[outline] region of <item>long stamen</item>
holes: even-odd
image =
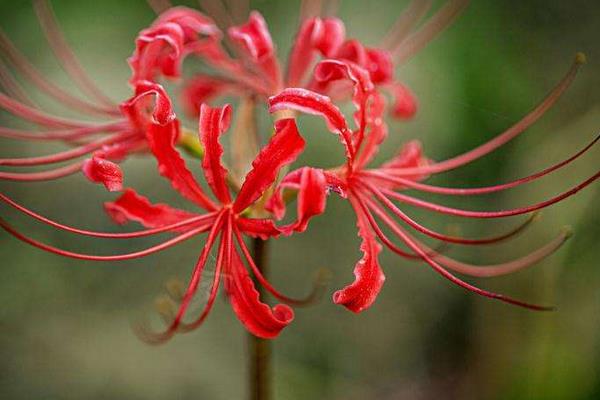
[[[22,241],[40,249],[55,254],[76,259],[94,261],[119,261],[139,258],[167,249],[196,235],[206,230],[207,226],[198,227],[159,244],[140,251],[122,254],[104,256],[79,253],[64,250],[35,240],[24,235],[7,223],[4,219],[0,218],[0,227],[16,238]]]
[[[516,187],[534,181],[562,168],[575,160],[585,153],[600,139],[600,134],[592,142],[572,156],[560,162],[534,174],[506,183],[490,186],[474,188],[458,188],[442,187],[425,184],[406,178],[390,176],[386,171],[390,172],[393,170],[369,170],[362,172],[363,175],[405,186],[409,188],[431,193],[462,196],[463,195],[475,195],[493,193]]]
[[[24,182],[41,181],[45,181],[57,179],[71,175],[80,171],[84,161],[78,161],[78,162],[54,169],[39,172],[25,173],[20,173],[0,172],[0,180],[6,180]]]
[[[0,158],[0,166],[32,166],[56,163],[77,158],[90,153],[99,148],[106,145],[113,144],[131,137],[137,133],[130,133],[128,134],[119,134],[106,138],[101,139],[66,151],[46,156],[23,158],[8,158],[4,159]]]
[[[513,273],[531,266],[537,263],[552,254],[562,246],[571,235],[570,229],[565,228],[557,237],[540,248],[520,258],[506,262],[497,264],[481,265],[476,265],[459,261],[436,252],[405,232],[417,245],[431,257],[448,268],[463,274],[478,277],[495,277]],[[365,203],[372,207],[376,214],[383,219],[387,216],[383,210],[373,202],[365,198]],[[401,250],[382,233],[380,239],[394,252]],[[403,229],[396,225],[396,229]],[[392,220],[387,219],[388,223]]]
[[[16,202],[4,194],[0,193],[0,200],[11,206],[21,212],[41,222],[53,227],[72,233],[94,237],[114,239],[126,239],[143,237],[183,228],[193,224],[198,225],[203,222],[209,223],[215,217],[215,213],[211,213],[191,218],[171,224],[155,228],[138,231],[134,232],[120,233],[100,232],[80,229],[59,223],[41,215],[27,208]]]
[[[167,329],[161,333],[156,333],[150,332],[142,326],[136,327],[136,332],[141,339],[152,344],[160,344],[171,338],[177,331],[181,324],[188,307],[196,292],[202,276],[208,257],[223,223],[224,212],[221,211],[210,231],[205,245],[197,262],[193,270],[192,275],[185,294],[182,300],[178,311],[175,317]],[[221,248],[223,245],[224,240],[222,235]],[[219,255],[223,254],[220,248]]]
[[[91,124],[83,121],[79,121],[53,116],[37,109],[26,105],[1,93],[0,94],[0,107],[14,115],[36,124],[53,128],[79,128],[88,126]]]
[[[481,289],[462,280],[452,274],[439,264],[430,256],[417,244],[413,241],[411,237],[398,226],[387,214],[378,215],[391,230],[413,251],[421,256],[423,260],[437,272],[445,278],[463,288],[480,295],[507,303],[534,310],[541,311],[549,311],[555,309],[552,307],[546,307],[528,303],[500,294]]]
[[[234,226],[234,232],[238,243],[241,249],[245,259],[250,266],[258,282],[272,294],[276,298],[285,303],[298,306],[306,305],[312,303],[320,294],[323,287],[322,277],[317,277],[317,279],[314,283],[311,292],[306,297],[298,299],[289,297],[283,294],[273,287],[269,281],[264,276],[256,265],[244,241],[238,228]]]
[[[392,52],[395,59],[398,63],[404,63],[414,56],[441,32],[448,27],[461,12],[465,9],[469,2],[468,0],[450,0],[417,31],[407,38],[404,42],[398,43]]]
[[[31,106],[36,106],[32,101],[27,95],[24,90],[18,82],[13,76],[8,68],[5,63],[0,60],[0,84],[6,91],[10,95],[16,98],[24,104]]]
[[[509,238],[513,237],[524,230],[535,218],[536,214],[533,214],[525,221],[508,232],[503,234],[488,238],[474,239],[452,236],[444,235],[423,226],[412,219],[397,207],[377,189],[371,185],[367,185],[369,191],[375,195],[383,205],[384,205],[404,222],[416,230],[426,235],[442,241],[467,245],[480,245],[497,243]]]
[[[41,74],[13,44],[4,32],[0,29],[0,48],[14,66],[24,77],[28,79],[41,91],[61,102],[65,105],[81,111],[95,114],[110,115],[120,115],[119,110],[115,107],[105,107],[96,105],[75,97],[49,81]]]
[[[308,18],[317,17],[321,15],[321,9],[322,7],[321,0],[302,0],[300,10],[300,23]]]
[[[518,122],[507,130],[485,143],[467,152],[460,155],[444,161],[421,167],[409,168],[404,168],[400,170],[395,170],[394,174],[398,176],[402,176],[418,174],[427,174],[438,173],[451,170],[469,163],[486,155],[502,146],[522,133],[542,116],[560,97],[570,85],[574,79],[581,65],[586,62],[586,56],[582,53],[577,53],[575,60],[567,73],[563,78],[547,96],[544,100]]]
[[[339,8],[340,4],[340,0],[328,0],[324,5],[321,15],[323,16],[331,17],[337,15]]]
[[[561,201],[575,194],[592,183],[600,177],[600,172],[597,172],[596,174],[579,184],[569,190],[547,200],[531,205],[513,209],[498,211],[475,211],[452,208],[429,202],[409,196],[405,195],[386,189],[380,190],[383,194],[407,204],[435,211],[440,213],[470,218],[500,218],[524,214],[545,208]]]
[[[61,65],[83,92],[108,107],[114,107],[114,102],[107,97],[89,77],[85,72],[78,60],[67,43],[57,23],[54,13],[46,0],[34,0],[34,8],[41,26],[45,33],[51,48],[55,54]]]
[[[0,137],[21,140],[63,140],[67,141],[102,133],[113,133],[122,130],[126,130],[129,124],[125,121],[117,121],[117,122],[99,125],[93,125],[80,128],[70,128],[45,131],[26,131],[8,128],[4,127],[0,127]]]
[[[351,197],[350,201],[354,209],[357,216],[362,215],[368,220],[369,224],[377,236],[379,238],[394,252],[402,257],[413,261],[422,259],[419,255],[405,251],[394,245],[383,232],[376,222],[373,216],[365,205],[363,204],[369,199],[360,193],[356,193],[356,200]],[[436,251],[438,252],[433,252],[430,254],[436,254],[442,251],[447,247],[447,242],[442,242]]]
[[[219,0],[198,0],[199,5],[215,20],[221,28],[226,28],[235,25],[229,13],[222,2]]]
[[[172,3],[168,0],[147,0],[148,5],[151,7],[154,12],[158,15],[162,14],[163,12],[172,7],[173,7]]]
[[[413,30],[430,8],[432,3],[431,0],[413,0],[406,8],[398,18],[383,40],[382,39],[381,47],[389,50],[392,50],[400,45]]]
[[[228,0],[227,3],[229,9],[232,14],[232,18],[236,24],[242,23],[248,16],[250,12],[250,7],[249,0]]]
[[[202,324],[209,314],[211,310],[217,295],[222,271],[224,266],[230,266],[232,262],[232,252],[234,251],[232,235],[232,226],[233,224],[231,214],[227,219],[225,231],[222,233],[220,246],[218,252],[213,280],[210,293],[206,303],[202,311],[197,319],[191,323],[185,323],[181,322],[179,328],[179,332],[188,332],[198,328]]]
[[[495,277],[510,274],[526,268],[538,263],[552,254],[560,248],[572,235],[569,229],[565,228],[552,240],[543,246],[520,258],[503,263],[484,265],[476,265],[459,261],[443,255],[435,255],[436,260],[450,269],[462,274],[478,277]],[[425,251],[429,248],[422,244],[420,244]]]

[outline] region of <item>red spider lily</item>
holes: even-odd
[[[416,31],[415,27],[429,8],[429,2],[413,1],[388,35],[381,48],[367,48],[355,39],[346,39],[343,22],[334,17],[320,18],[322,2],[306,1],[302,6],[302,22],[291,52],[285,75],[282,70],[266,23],[259,13],[253,11],[246,23],[234,26],[233,20],[240,21],[240,14],[235,18],[211,2],[203,4],[227,30],[226,36],[211,17],[186,7],[159,8],[163,11],[150,27],[141,31],[136,41],[136,47],[129,61],[132,72],[130,82],[134,89],[142,81],[156,82],[161,78],[180,78],[183,61],[193,55],[210,65],[217,72],[211,75],[200,74],[183,81],[183,105],[186,111],[196,116],[201,103],[226,94],[266,97],[278,92],[284,87],[303,85],[309,89],[338,96],[346,96],[347,88],[327,85],[322,81],[303,82],[304,77],[315,61],[315,55],[352,62],[368,70],[372,82],[390,91],[396,99],[391,114],[408,119],[416,112],[416,102],[409,89],[392,79],[394,63],[405,61],[448,25],[466,4],[465,0],[451,0]],[[122,173],[117,163],[130,154],[148,149],[144,129],[148,122],[125,118],[120,109],[101,92],[86,74],[67,44],[46,1],[36,1],[35,8],[52,50],[75,83],[91,100],[84,100],[67,92],[44,78],[10,41],[6,35],[0,32],[0,48],[15,69],[42,91],[60,104],[88,115],[104,117],[105,121],[98,123],[67,119],[48,114],[32,101],[4,65],[0,63],[0,84],[7,94],[0,94],[0,108],[40,127],[34,130],[20,130],[0,126],[0,136],[20,140],[60,141],[74,148],[54,154],[36,157],[0,159],[0,165],[9,168],[43,166],[47,169],[34,172],[0,171],[0,179],[16,181],[36,181],[56,179],[82,171],[89,180],[104,184],[111,192],[122,188]],[[70,163],[56,168],[51,165],[66,162]],[[247,8],[239,5],[239,11]]]
[[[170,101],[159,85],[146,82],[145,89],[127,103],[132,113],[154,97],[155,104],[147,131],[149,147],[157,159],[159,171],[181,195],[205,211],[199,214],[173,208],[163,204],[153,204],[129,188],[114,202],[106,203],[105,207],[110,216],[120,225],[128,221],[137,221],[149,229],[130,233],[107,233],[88,231],[66,226],[39,215],[18,204],[4,195],[0,196],[5,203],[49,225],[74,233],[103,238],[135,238],[168,231],[176,233],[175,237],[148,249],[120,255],[102,256],[74,253],[41,243],[18,232],[2,219],[0,223],[4,229],[18,238],[37,247],[53,253],[78,259],[105,261],[123,260],[142,257],[170,247],[199,234],[209,232],[205,244],[177,313],[167,330],[160,334],[148,334],[144,337],[151,342],[162,342],[178,331],[188,331],[202,324],[209,313],[216,297],[221,277],[225,277],[224,287],[234,311],[247,329],[258,337],[274,338],[293,318],[293,311],[286,305],[281,304],[271,307],[261,302],[246,266],[250,268],[258,281],[277,298],[287,303],[298,304],[303,300],[295,300],[281,294],[264,278],[254,262],[242,236],[266,238],[279,235],[281,231],[304,230],[309,217],[321,213],[325,205],[324,181],[306,179],[302,185],[302,198],[309,196],[309,200],[299,202],[298,222],[281,230],[270,219],[245,218],[244,212],[256,202],[274,182],[280,169],[294,161],[304,148],[304,140],[300,137],[293,119],[283,119],[276,122],[275,133],[269,142],[258,154],[235,199],[231,197],[226,181],[227,172],[221,161],[223,150],[218,138],[228,129],[231,112],[230,106],[215,108],[203,105],[200,112],[200,139],[206,151],[202,166],[207,183],[217,200],[209,198],[194,178],[174,145],[179,132],[179,124],[172,110]],[[214,279],[208,300],[201,314],[191,323],[183,323],[183,317],[199,286],[210,251],[216,245],[218,254]]]
[[[584,55],[578,54],[574,64],[562,80],[540,104],[515,125],[488,142],[466,153],[441,162],[434,162],[424,157],[419,142],[408,142],[393,159],[377,168],[367,167],[388,132],[383,118],[384,98],[374,89],[369,72],[355,64],[332,60],[323,61],[317,67],[314,74],[315,81],[328,83],[340,80],[350,81],[354,87],[353,101],[356,107],[354,119],[358,128],[351,130],[342,114],[328,97],[300,88],[289,88],[269,99],[271,112],[289,109],[318,115],[324,118],[329,129],[340,136],[346,150],[347,164],[328,171],[312,169],[312,174],[320,175],[327,184],[327,190],[337,192],[348,199],[357,217],[358,233],[362,240],[361,251],[365,254],[354,269],[355,282],[334,294],[333,301],[355,312],[359,312],[369,307],[375,300],[385,279],[377,258],[381,248],[379,241],[392,251],[404,257],[422,259],[441,275],[462,287],[481,295],[536,310],[544,310],[548,308],[527,303],[480,289],[457,278],[449,270],[468,275],[483,277],[504,275],[529,266],[555,251],[570,236],[566,230],[544,246],[523,257],[502,264],[481,266],[468,264],[443,255],[419,241],[397,222],[394,217],[419,232],[443,242],[474,245],[495,243],[513,236],[522,230],[531,219],[510,232],[492,238],[467,238],[439,233],[422,225],[407,215],[394,201],[446,214],[470,218],[498,218],[530,213],[556,203],[576,193],[600,177],[599,172],[566,192],[539,203],[523,207],[499,211],[472,211],[453,208],[430,202],[402,193],[403,189],[409,188],[422,192],[461,196],[495,193],[536,180],[570,163],[589,149],[600,137],[571,157],[542,171],[516,181],[480,188],[452,188],[433,186],[420,182],[431,175],[455,169],[486,155],[517,136],[542,116],[558,99],[573,79],[580,64],[584,63]],[[284,178],[269,206],[279,218],[283,215],[282,189],[296,188],[311,168],[306,167],[291,173]],[[409,249],[405,251],[387,237],[378,224],[376,217]]]

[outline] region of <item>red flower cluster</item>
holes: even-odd
[[[275,337],[293,318],[292,306],[304,302],[281,294],[264,277],[251,256],[243,237],[266,239],[305,231],[311,218],[324,212],[327,196],[333,192],[347,199],[355,212],[363,256],[354,269],[355,282],[334,293],[333,301],[359,313],[373,304],[385,280],[378,258],[383,245],[404,258],[423,260],[444,277],[475,293],[533,309],[547,309],[474,287],[453,275],[449,270],[472,276],[497,276],[523,269],[555,251],[569,237],[566,231],[541,248],[521,258],[501,264],[482,266],[457,261],[415,239],[407,227],[443,242],[471,245],[497,243],[522,231],[531,218],[509,232],[494,237],[468,238],[443,234],[421,225],[400,209],[403,203],[442,213],[470,218],[497,218],[531,213],[560,201],[597,180],[598,173],[564,193],[540,203],[504,211],[472,211],[447,207],[405,194],[405,189],[456,196],[494,193],[536,180],[574,161],[598,140],[564,161],[516,181],[480,188],[447,188],[422,183],[428,176],[460,167],[488,154],[520,134],[544,114],[568,87],[584,58],[581,54],[562,81],[534,110],[505,132],[469,152],[438,163],[426,157],[418,141],[408,142],[393,159],[376,168],[368,167],[388,133],[385,114],[410,119],[418,109],[411,91],[393,78],[395,66],[409,59],[454,19],[467,3],[462,0],[451,0],[417,30],[416,26],[428,10],[429,2],[413,1],[379,48],[371,48],[354,39],[347,39],[342,21],[334,17],[321,18],[318,2],[304,1],[300,26],[286,67],[283,71],[264,18],[257,12],[250,13],[247,22],[236,25],[227,10],[212,10],[214,20],[201,12],[182,7],[163,9],[154,24],[140,32],[130,59],[132,96],[117,107],[92,84],[67,46],[45,1],[34,3],[52,48],[75,82],[91,100],[82,100],[47,81],[18,51],[4,34],[0,34],[0,48],[18,72],[55,100],[82,113],[108,118],[104,123],[90,123],[62,118],[45,113],[31,100],[6,68],[0,68],[0,83],[7,94],[0,94],[0,108],[39,126],[40,130],[22,131],[0,126],[0,135],[11,139],[61,141],[73,148],[48,156],[0,159],[0,166],[25,167],[71,162],[65,166],[34,172],[0,172],[1,180],[32,181],[56,179],[81,170],[89,180],[104,184],[109,191],[123,191],[123,174],[117,163],[136,151],[151,153],[158,163],[158,171],[180,195],[200,208],[200,212],[189,212],[163,204],[154,204],[129,187],[116,201],[104,204],[106,212],[118,225],[135,220],[147,229],[125,233],[96,232],[67,226],[33,212],[1,193],[1,201],[44,223],[72,233],[101,238],[128,239],[170,232],[175,236],[151,248],[130,253],[107,256],[83,254],[59,249],[26,236],[0,218],[0,224],[6,232],[43,250],[78,259],[112,261],[144,257],[206,232],[206,241],[188,285],[165,331],[158,333],[143,332],[149,342],[162,342],[175,334],[199,327],[208,315],[215,300],[221,279],[235,314],[252,334],[265,338]],[[347,159],[342,166],[327,170],[305,165],[277,179],[305,148],[305,139],[299,134],[294,117],[301,112],[323,117],[329,130],[340,137]],[[240,98],[234,142],[252,161],[231,170],[225,165],[220,137],[228,130],[233,113],[231,105],[212,107],[208,103],[230,95]],[[209,254],[216,246],[217,260],[209,296],[201,313],[190,323],[183,320],[201,281]],[[198,140],[176,117],[171,99],[160,83],[164,78],[180,82],[182,108],[199,119]],[[260,152],[251,145],[258,143],[251,107],[262,102],[275,115],[273,134]],[[202,158],[202,168],[211,197],[188,169],[178,146]],[[213,71],[184,78],[181,66],[187,57],[198,58]],[[261,301],[250,271],[258,283],[283,303],[272,307]],[[297,199],[296,221],[283,225],[276,224],[285,214],[287,201]],[[350,99],[355,108],[352,128],[335,103]],[[379,223],[390,229],[399,245],[385,234]],[[387,105],[385,92],[393,96],[393,105]],[[244,164],[241,156],[235,164]]]

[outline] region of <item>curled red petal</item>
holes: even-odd
[[[354,87],[354,91],[352,100],[357,110],[354,116],[355,122],[360,131],[356,140],[361,141],[366,127],[367,118],[366,114],[367,110],[367,103],[374,89],[374,86],[367,71],[357,65],[337,60],[324,60],[319,63],[315,69],[314,75],[316,80],[326,84],[338,80],[347,79],[351,81]]]
[[[157,160],[159,173],[170,181],[172,186],[184,197],[191,201],[208,210],[214,210],[215,207],[213,203],[207,196],[197,182],[192,174],[187,167],[185,162],[178,151],[175,147],[175,143],[179,134],[179,122],[176,120],[166,125],[151,124],[148,129],[147,133],[148,143],[151,150]]]
[[[326,180],[323,170],[312,168],[304,168],[300,183],[300,189],[298,195],[298,214],[297,221],[294,225],[293,229],[298,232],[302,232],[306,229],[309,219],[324,212],[326,204],[327,189]]]
[[[330,192],[334,192],[345,198],[347,197],[346,190],[346,183],[339,178],[333,173],[319,169],[308,167],[302,167],[287,174],[281,181],[272,195],[266,203],[265,209],[273,214],[278,221],[284,217],[286,210],[286,206],[283,196],[283,190],[287,189],[298,191],[298,221],[292,224],[292,229],[299,222],[310,218],[323,212],[325,207],[326,197]],[[298,227],[302,227],[302,223]]]
[[[130,221],[136,221],[148,228],[153,228],[165,226],[177,223],[198,216],[189,212],[171,207],[165,204],[153,204],[145,197],[138,194],[132,189],[128,188],[124,192],[116,201],[103,203],[105,210],[112,219],[118,224],[124,224]]]
[[[338,50],[333,58],[341,60],[349,61],[367,70],[372,81],[377,84],[389,82],[393,78],[394,66],[391,54],[387,51],[380,49],[366,47],[357,40],[347,40]]]
[[[252,164],[252,168],[245,177],[243,184],[239,192],[233,207],[234,212],[239,213],[257,200],[269,186],[273,184],[281,168],[293,162],[304,149],[305,142],[298,132],[294,119],[283,119],[275,122],[275,133],[269,142],[260,152]]]
[[[299,86],[306,72],[311,65],[317,52],[319,52],[326,57],[330,57],[334,55],[344,41],[345,29],[343,22],[336,18],[323,18],[314,17],[308,19],[303,22],[296,36],[289,60],[288,65],[287,86]]]
[[[130,80],[131,85],[140,80],[146,80],[155,81],[158,75],[163,75],[169,77],[179,77],[181,72],[181,66],[183,55],[183,50],[185,35],[183,30],[180,25],[170,22],[166,22],[141,31],[136,40],[136,48],[133,54],[128,60],[132,73]]]
[[[349,61],[360,66],[365,66],[368,60],[367,49],[357,40],[352,39],[344,42],[335,54],[334,58]]]
[[[162,86],[156,83],[149,81],[137,81],[135,87],[135,94],[129,99],[121,103],[120,107],[123,114],[127,116],[133,125],[143,131],[147,128],[148,124],[153,123],[162,125],[166,125],[176,119],[171,100]],[[152,109],[152,114],[148,116],[148,109]]]
[[[388,82],[393,78],[394,67],[391,55],[388,51],[368,48],[366,51],[367,55],[367,64],[362,66],[369,72],[372,81],[376,84],[380,84]]]
[[[351,132],[347,126],[345,118],[341,112],[333,103],[329,97],[314,92],[303,88],[287,88],[278,94],[269,98],[269,110],[271,113],[287,109],[294,110],[310,114],[322,116],[325,120],[330,131],[340,135],[342,141],[345,146],[347,155],[351,159],[354,155]]]
[[[333,133],[338,133],[348,130],[344,116],[338,108],[333,103],[329,97],[314,92],[303,88],[287,88],[278,94],[269,98],[269,111],[272,113],[278,111],[289,109],[315,115],[320,115],[325,118],[329,128]]]
[[[92,158],[85,160],[82,166],[82,170],[85,176],[91,181],[97,183],[101,183],[110,191],[118,191],[122,190],[123,176],[121,169],[117,164],[103,158],[94,155]]]
[[[381,251],[381,247],[375,238],[369,226],[362,214],[357,214],[358,233],[362,240],[360,248],[363,253],[363,257],[356,265],[354,271],[355,279],[353,283],[340,290],[336,291],[333,296],[334,303],[343,305],[350,310],[356,313],[362,312],[372,305],[381,289],[384,282],[385,278],[378,261],[378,255]]]
[[[394,103],[393,107],[391,111],[392,116],[403,119],[410,119],[416,114],[418,106],[416,98],[409,88],[404,85],[400,83],[396,83],[392,85],[391,92],[394,98]]]
[[[233,42],[237,43],[246,54],[271,80],[274,83],[278,82],[280,78],[279,66],[275,54],[275,50],[272,39],[265,21],[261,14],[254,10],[250,15],[246,24],[239,26],[232,27],[227,31]]]
[[[231,107],[228,105],[213,108],[203,103],[200,109],[199,128],[199,132],[200,140],[204,147],[205,153],[202,163],[203,170],[208,184],[217,198],[224,204],[229,204],[231,200],[230,194],[225,179],[227,172],[222,163],[223,148],[219,141],[219,136],[228,129],[231,118]]]
[[[121,105],[122,112],[137,126],[145,133],[148,146],[157,160],[159,173],[170,181],[172,185],[182,196],[208,210],[215,210],[214,204],[206,195],[186,166],[185,162],[175,147],[180,131],[179,123],[173,110],[171,101],[161,85],[148,81],[141,81],[136,84],[136,94]],[[150,106],[152,110],[151,118],[147,114]]]
[[[265,205],[265,209],[270,212],[279,220],[285,216],[286,206],[283,196],[283,190],[286,189],[298,190],[300,187],[300,182],[303,170],[303,168],[301,168],[288,173],[285,177],[284,177],[276,188],[272,196],[268,200]]]
[[[286,234],[293,232],[302,232],[306,230],[310,218],[322,214],[326,208],[327,188],[327,181],[323,170],[309,167],[303,167],[301,171],[300,179],[298,184],[297,207],[297,220],[281,229]]]
[[[315,35],[313,38],[314,45],[324,57],[330,57],[334,56],[343,43],[345,36],[345,27],[343,23],[340,19],[331,17],[333,18],[324,18],[321,20],[322,24],[322,28],[319,35]]]
[[[203,103],[207,103],[218,97],[237,93],[239,89],[234,83],[223,79],[205,75],[197,75],[185,82],[182,90],[181,97],[182,105],[187,115],[198,117],[200,111],[200,107]]]
[[[238,218],[237,225],[240,230],[245,234],[254,238],[259,238],[265,240],[272,237],[276,237],[280,235],[281,231],[274,223],[271,219]]]
[[[226,272],[224,286],[232,307],[241,323],[245,326],[247,330],[256,336],[267,339],[275,338],[280,332],[284,328],[293,320],[294,316],[293,310],[289,306],[282,304],[278,304],[273,307],[261,302],[259,293],[255,287],[253,281],[247,272],[237,252],[234,250],[231,258],[231,264]]]
[[[265,209],[269,212],[274,215],[274,217],[278,220],[282,219],[285,215],[286,207],[285,202],[283,198],[283,189],[285,188],[280,185],[269,199],[265,205]]]
[[[154,27],[159,26],[165,23],[176,23],[182,28],[184,35],[184,42],[186,44],[200,40],[202,35],[212,37],[217,36],[221,36],[221,32],[213,20],[204,14],[196,10],[182,6],[178,6],[170,8],[161,14],[153,24]]]
[[[230,28],[228,33],[233,40],[239,43],[246,52],[251,56],[253,60],[259,60],[265,57],[272,55],[274,48],[273,44],[266,22],[260,13],[253,11],[250,15],[248,21],[243,25]]]

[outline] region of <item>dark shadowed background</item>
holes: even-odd
[[[296,319],[275,342],[276,399],[600,399],[600,213],[598,205],[600,188],[597,184],[543,212],[543,218],[517,240],[494,247],[450,249],[453,256],[485,264],[524,254],[552,238],[565,225],[571,225],[576,235],[559,252],[531,269],[503,278],[473,280],[477,285],[531,301],[558,306],[557,312],[536,313],[475,296],[443,280],[423,263],[406,262],[384,251],[380,259],[388,279],[374,307],[357,316],[330,302],[332,291],[353,280],[352,269],[360,257],[353,215],[347,203],[331,195],[326,215],[315,219],[306,233],[275,241],[271,259],[273,281],[286,293],[299,296],[307,291],[316,268],[331,268],[333,281],[321,303],[307,309],[297,309]],[[204,327],[158,348],[140,342],[131,331],[130,322],[151,311],[153,300],[169,277],[187,278],[204,241],[201,237],[143,260],[102,264],[65,259],[38,251],[3,233],[0,237],[2,276],[0,288],[0,397],[7,399],[243,399],[246,388],[245,332],[225,301],[219,301]],[[505,2],[476,0],[456,23],[397,73],[417,94],[421,109],[411,122],[390,121],[390,137],[378,158],[386,159],[406,140],[419,137],[431,159],[441,160],[476,146],[511,125],[535,105],[565,73],[577,51],[586,52],[589,61],[562,100],[526,134],[485,159],[431,181],[444,186],[473,186],[498,183],[521,177],[567,157],[595,137],[600,131],[600,4],[596,1],[543,1]],[[131,54],[136,33],[150,24],[155,16],[144,1],[55,1],[51,1],[70,44],[91,76],[117,101],[129,97],[127,56]],[[0,189],[32,209],[66,223],[98,230],[115,229],[101,209],[102,202],[116,197],[78,175],[57,182],[29,184],[0,183]],[[592,175],[598,169],[600,152],[597,148],[565,170],[530,185],[495,195],[454,199],[430,197],[450,205],[473,209],[516,207],[547,198]],[[28,1],[0,1],[0,25],[50,80],[73,88],[48,47]],[[349,34],[375,46],[408,1],[342,1],[340,12]],[[117,242],[82,239],[51,230],[1,206],[1,215],[42,241],[73,250],[110,254],[149,246],[152,239]],[[156,173],[153,159],[136,157],[125,162],[126,182],[153,199],[187,207]],[[264,14],[281,55],[287,54],[297,23],[298,1],[252,1],[252,6]],[[310,144],[301,161],[332,167],[343,158],[342,148],[317,119],[303,117],[300,124]],[[465,221],[407,208],[416,219],[440,231],[458,223],[464,235],[490,235],[522,220]],[[1,141],[1,157],[50,153],[52,146]],[[31,91],[47,109],[73,114]],[[0,113],[4,125],[21,126],[5,113]]]

